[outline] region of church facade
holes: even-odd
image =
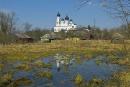
[[[57,15],[56,22],[56,26],[54,28],[54,32],[59,32],[63,30],[66,31],[71,30],[75,30],[77,27],[77,25],[73,23],[72,19],[70,19],[67,15],[65,18],[61,18],[61,16],[59,12]]]

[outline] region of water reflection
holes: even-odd
[[[64,67],[64,70],[67,71],[69,66],[73,64],[75,60],[72,56],[68,55],[66,55],[56,54],[54,57],[56,61],[57,72],[58,71],[59,72],[61,67]]]
[[[31,86],[27,86],[30,87],[45,87],[49,85],[50,86],[51,84],[51,87],[75,87],[73,80],[77,74],[81,74],[83,78],[84,76],[85,81],[89,81],[90,80],[95,76],[98,78],[103,79],[109,79],[109,78],[112,74],[113,73],[120,71],[126,68],[122,67],[124,66],[120,66],[116,64],[112,64],[108,63],[105,56],[98,56],[92,59],[88,60],[82,56],[83,57],[78,56],[62,54],[57,54],[54,56],[49,57],[45,58],[42,58],[34,61],[28,64],[30,68],[28,71],[24,71],[19,69],[16,69],[16,66],[23,64],[23,62],[18,61],[15,63],[11,63],[13,67],[8,68],[8,72],[10,70],[14,70],[15,72],[13,75],[13,80],[21,79],[21,78],[25,77],[31,80],[32,81]],[[39,78],[37,75],[38,72],[43,72],[43,78]],[[44,78],[46,77],[50,77],[48,76],[52,74],[52,79]],[[47,68],[49,67],[45,64],[50,64],[52,65],[51,68]],[[36,66],[36,61],[40,61],[38,62],[37,62],[40,66],[39,68],[37,64]],[[25,86],[21,86],[19,87],[23,87]]]

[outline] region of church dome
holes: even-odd
[[[67,16],[66,15],[65,20],[69,20],[69,17]]]
[[[64,21],[63,17],[61,20],[62,21]]]
[[[60,13],[58,11],[57,16],[60,17]]]
[[[70,21],[73,21],[71,18]]]

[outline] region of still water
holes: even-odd
[[[88,60],[87,58],[82,57],[82,56],[77,58],[74,56],[72,57],[73,61],[74,62],[65,64],[66,63],[60,63],[59,65],[59,67],[57,67],[57,61],[55,57],[54,56],[50,56],[52,57],[40,58],[38,61],[39,61],[43,62],[47,64],[51,64],[53,66],[50,68],[36,67],[32,67],[31,70],[27,71],[22,70],[18,70],[14,73],[13,78],[13,80],[15,80],[19,79],[23,77],[25,77],[31,80],[33,82],[30,85],[26,86],[24,84],[19,86],[20,87],[75,87],[75,85],[73,81],[76,75],[79,74],[83,76],[83,77],[86,82],[90,80],[94,77],[96,77],[105,80],[109,79],[113,73],[118,72],[124,70],[124,66],[116,65],[118,64],[112,64],[108,63],[105,56],[98,56]],[[48,71],[52,73],[52,79],[42,78],[41,76],[41,78],[36,75],[37,71],[38,72],[40,71]],[[15,63],[14,62],[14,67],[21,63],[19,62]],[[69,63],[71,60],[72,59],[69,59]],[[36,61],[36,60],[32,62],[32,63]],[[59,61],[60,62],[60,59]]]

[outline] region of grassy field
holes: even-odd
[[[1,54],[0,58],[7,58],[9,60],[27,60],[36,58],[43,57],[47,56],[52,55],[58,52],[71,53],[79,54],[83,54],[87,57],[85,58],[89,58],[94,55],[102,54],[106,53],[107,54],[113,54],[115,52],[119,52],[117,51],[123,52],[127,51],[128,53],[130,50],[130,41],[126,41],[126,42],[125,46],[124,44],[113,44],[108,40],[89,40],[85,41],[85,40],[80,41],[79,39],[79,41],[71,40],[56,40],[58,41],[53,41],[50,43],[39,43],[23,44],[16,44],[4,45],[0,45],[0,56]]]
[[[2,68],[7,61],[26,61],[28,62],[34,60],[38,58],[54,55],[54,54],[62,52],[65,53],[70,54],[74,53],[76,55],[84,55],[84,58],[88,58],[89,59],[94,57],[92,56],[103,55],[107,55],[107,58],[109,58],[110,62],[122,65],[125,65],[130,67],[130,41],[125,41],[125,44],[113,44],[108,40],[55,40],[57,41],[53,41],[50,43],[39,43],[21,44],[16,44],[4,45],[0,45],[0,69],[2,69]],[[94,79],[84,86],[84,84],[79,86],[80,87],[102,87],[101,85],[105,85],[103,87],[118,87],[119,83],[120,83],[120,87],[129,87],[130,85],[130,71],[128,70],[125,71],[113,74],[113,78],[108,80],[109,81],[102,81],[98,79],[94,78]],[[4,85],[2,84],[9,81],[10,81],[11,77],[10,74],[6,73],[8,74],[2,75],[4,76],[0,78],[0,81],[3,81],[3,77],[5,80],[5,82],[1,82],[0,84]],[[24,68],[25,70],[29,70],[28,64],[23,64],[23,65],[16,67],[19,69]],[[76,83],[78,83],[79,80],[80,82],[84,79],[80,78],[83,77],[79,75],[76,79]],[[117,54],[121,54],[123,55],[122,58],[118,58]],[[42,74],[39,75],[44,76],[47,74],[44,71]],[[51,78],[51,74],[47,75],[50,79]],[[38,66],[41,65],[38,61]]]

